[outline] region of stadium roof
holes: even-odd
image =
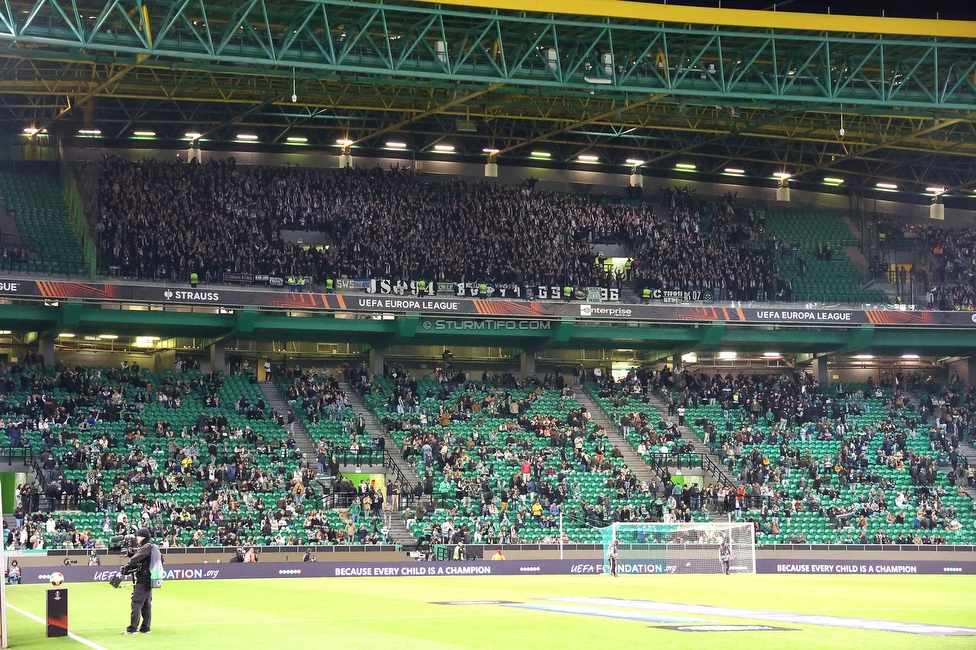
[[[0,128],[13,138],[95,137],[114,147],[150,139],[158,146],[185,146],[198,139],[207,147],[316,147],[334,151],[351,146],[352,153],[393,149],[405,155],[521,164],[537,152],[536,163],[627,170],[638,162],[647,170],[715,176],[732,173],[739,181],[774,182],[774,174],[791,174],[793,182],[822,184],[824,178],[841,178],[844,187],[869,191],[882,181],[922,195],[927,187],[945,187],[948,195],[971,195],[976,188],[976,23],[956,20],[862,17],[598,1],[453,0],[451,4],[354,0],[203,0],[140,2],[136,0],[12,0],[0,9]]]

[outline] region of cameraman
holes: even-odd
[[[124,575],[132,575],[134,583],[131,605],[131,618],[130,625],[124,630],[123,634],[150,633],[152,602],[152,590],[154,586],[159,586],[159,581],[153,579],[153,572],[162,570],[162,561],[161,554],[157,546],[151,543],[151,533],[146,527],[136,530],[135,537],[137,547],[129,562],[120,569],[120,573]],[[142,622],[141,627],[139,626],[141,616]]]

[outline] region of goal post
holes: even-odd
[[[617,574],[675,573],[680,574],[716,574],[724,572],[722,543],[728,545],[729,573],[753,575],[756,571],[754,527],[748,523],[720,522],[666,523],[618,523],[602,528],[604,555],[604,571],[609,572],[608,550],[612,542],[617,541]]]

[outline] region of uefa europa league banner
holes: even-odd
[[[349,293],[294,293],[289,291],[234,289],[225,285],[187,286],[108,284],[54,281],[16,280],[0,280],[0,297],[9,299],[80,300],[132,302],[147,304],[209,305],[230,308],[249,306],[289,309],[383,313],[416,313],[436,315],[473,315],[490,317],[575,318],[607,321],[636,320],[683,322],[716,322],[781,325],[806,324],[846,326],[862,324],[885,326],[946,326],[976,328],[976,312],[954,312],[890,309],[867,310],[787,307],[777,306],[744,307],[709,305],[693,305],[606,303],[587,302],[585,292],[568,300],[524,300],[507,297],[480,299],[450,295],[425,295],[371,293],[360,291]]]

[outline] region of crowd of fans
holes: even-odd
[[[47,370],[16,364],[0,367],[0,443],[16,446],[33,442],[39,473],[37,486],[19,488],[17,527],[7,531],[6,544],[12,548],[101,548],[109,535],[147,525],[164,547],[251,544],[343,543],[378,543],[385,539],[384,526],[368,517],[348,531],[349,518],[322,512],[313,482],[319,473],[316,460],[300,452],[293,437],[287,433],[286,415],[269,408],[260,397],[230,393],[221,374],[200,375],[199,371],[159,375],[148,373],[135,364],[109,369],[57,366]],[[40,511],[43,503],[55,511],[82,510],[97,514],[97,526],[74,526],[72,513],[60,515]],[[186,421],[195,423],[176,427],[161,414]]]
[[[673,291],[696,292],[715,300],[790,300],[792,295],[791,284],[780,275],[776,257],[779,247],[775,239],[764,237],[762,208],[737,208],[734,195],[730,194],[720,201],[697,198],[692,191],[680,188],[662,188],[661,202],[666,216],[633,243],[635,252],[634,275],[639,293],[645,288]]]
[[[664,370],[657,372],[635,370],[624,380],[603,379],[600,395],[622,409],[621,425],[629,427],[640,412],[627,413],[632,403],[648,402],[648,395],[659,395],[665,401],[669,416],[700,413],[699,405],[720,406],[721,419],[698,414],[692,424],[712,451],[735,473],[759,533],[778,534],[781,525],[797,512],[815,512],[828,521],[838,543],[945,543],[945,532],[963,529],[954,503],[945,504],[946,497],[965,496],[965,487],[976,487],[976,471],[967,464],[960,450],[961,440],[973,440],[976,433],[976,393],[951,382],[943,386],[917,373],[888,375],[883,381],[848,387],[838,384],[823,388],[809,376],[791,371],[776,375],[726,375]],[[835,450],[818,458],[810,452],[809,441],[831,441]],[[890,471],[905,471],[913,488],[896,492]],[[911,524],[914,535],[887,535],[884,524]],[[941,467],[949,472],[948,481],[939,480]],[[802,534],[792,534],[789,541],[803,543]],[[916,407],[913,394],[922,398]]]
[[[705,505],[704,495],[695,488],[684,493],[672,483],[666,469],[650,483],[638,481],[622,461],[622,453],[608,440],[606,431],[592,424],[588,411],[577,402],[559,370],[542,380],[520,380],[511,375],[493,376],[486,372],[478,382],[447,370],[420,382],[400,366],[387,367],[383,378],[354,371],[357,386],[376,406],[381,421],[401,447],[404,456],[421,477],[415,493],[421,505],[404,513],[410,524],[427,522],[424,532],[428,543],[550,543],[558,540],[557,519],[563,514],[567,539],[578,542],[577,533],[619,521],[691,521]],[[598,473],[599,490],[593,494],[581,479],[584,475]],[[428,513],[432,503],[443,518],[431,521]]]
[[[605,278],[602,270],[593,265],[592,238],[631,240],[650,230],[655,218],[649,207],[602,203],[596,198],[461,181],[425,182],[409,171],[372,169],[317,170],[292,167],[237,166],[232,158],[203,165],[109,159],[102,161],[99,228],[103,260],[107,267],[118,267],[124,277],[187,279],[193,271],[202,279],[219,277],[223,272],[311,276],[316,280],[339,276],[458,281],[538,282],[584,286]],[[283,242],[282,230],[323,230],[332,242],[321,250]]]
[[[147,525],[166,547],[219,545],[387,543],[390,513],[400,509],[411,524],[420,524],[427,543],[556,542],[559,514],[569,523],[567,535],[619,521],[691,521],[705,510],[753,519],[760,533],[776,535],[797,513],[816,513],[835,530],[835,542],[945,544],[945,535],[964,526],[951,498],[976,485],[976,474],[960,451],[960,442],[976,438],[976,391],[953,378],[943,384],[917,373],[896,373],[862,384],[821,386],[808,375],[789,370],[777,375],[636,369],[622,379],[598,372],[596,392],[615,407],[625,436],[636,432],[639,453],[666,446],[674,453],[689,452],[676,427],[691,425],[738,479],[738,487],[673,485],[666,468],[649,484],[636,479],[602,429],[595,425],[559,369],[540,380],[484,374],[479,382],[445,367],[421,381],[396,363],[373,377],[363,364],[347,373],[373,406],[421,480],[412,490],[398,480],[382,487],[337,480],[335,491],[348,496],[343,509],[324,510],[312,483],[317,475],[338,473],[338,456],[355,445],[383,451],[382,437],[369,437],[335,377],[296,369],[281,377],[289,400],[308,424],[330,422],[342,427],[342,436],[317,439],[317,458],[305,456],[288,433],[289,418],[246,394],[228,393],[223,375],[194,372],[154,375],[134,364],[108,369],[57,366],[48,370],[17,364],[0,367],[0,440],[9,445],[39,440],[39,485],[17,487],[16,527],[6,530],[6,546],[17,549],[70,548],[100,549],[109,535]],[[155,413],[194,412],[196,424],[174,427],[167,418],[145,418],[149,404]],[[82,508],[97,514],[96,524],[76,525],[69,511]],[[250,425],[272,420],[283,435],[267,438]],[[811,441],[831,442],[825,453],[811,454]],[[648,405],[654,395],[663,398],[667,415]],[[910,489],[893,482],[893,472],[905,472]],[[886,527],[907,525],[913,532],[887,535]],[[719,408],[721,417],[701,415],[703,404]],[[597,475],[597,491],[582,478]],[[40,509],[45,498],[55,512]],[[802,532],[789,539],[803,543]]]
[[[930,309],[971,311],[976,309],[976,231],[969,229],[951,229],[929,226],[914,226],[909,231],[915,240],[918,254],[923,263],[909,272],[910,280],[915,283],[916,301]]]
[[[644,288],[689,291],[717,299],[790,300],[791,283],[780,276],[777,260],[781,245],[764,233],[762,208],[739,208],[732,194],[720,200],[699,199],[688,190],[662,188],[663,215],[656,215],[650,202],[615,202],[589,196],[539,191],[526,184],[514,187],[457,180],[425,181],[410,171],[371,169],[318,170],[293,167],[238,166],[232,158],[201,164],[106,159],[101,163],[99,236],[104,267],[116,268],[123,277],[187,280],[193,272],[203,281],[219,280],[226,273],[309,276],[315,284],[336,277],[381,277],[397,280],[539,283],[551,286],[609,286],[632,280],[639,295]],[[626,270],[603,265],[596,242],[620,244],[633,255]],[[329,246],[303,247],[282,240],[281,230],[324,231]]]

